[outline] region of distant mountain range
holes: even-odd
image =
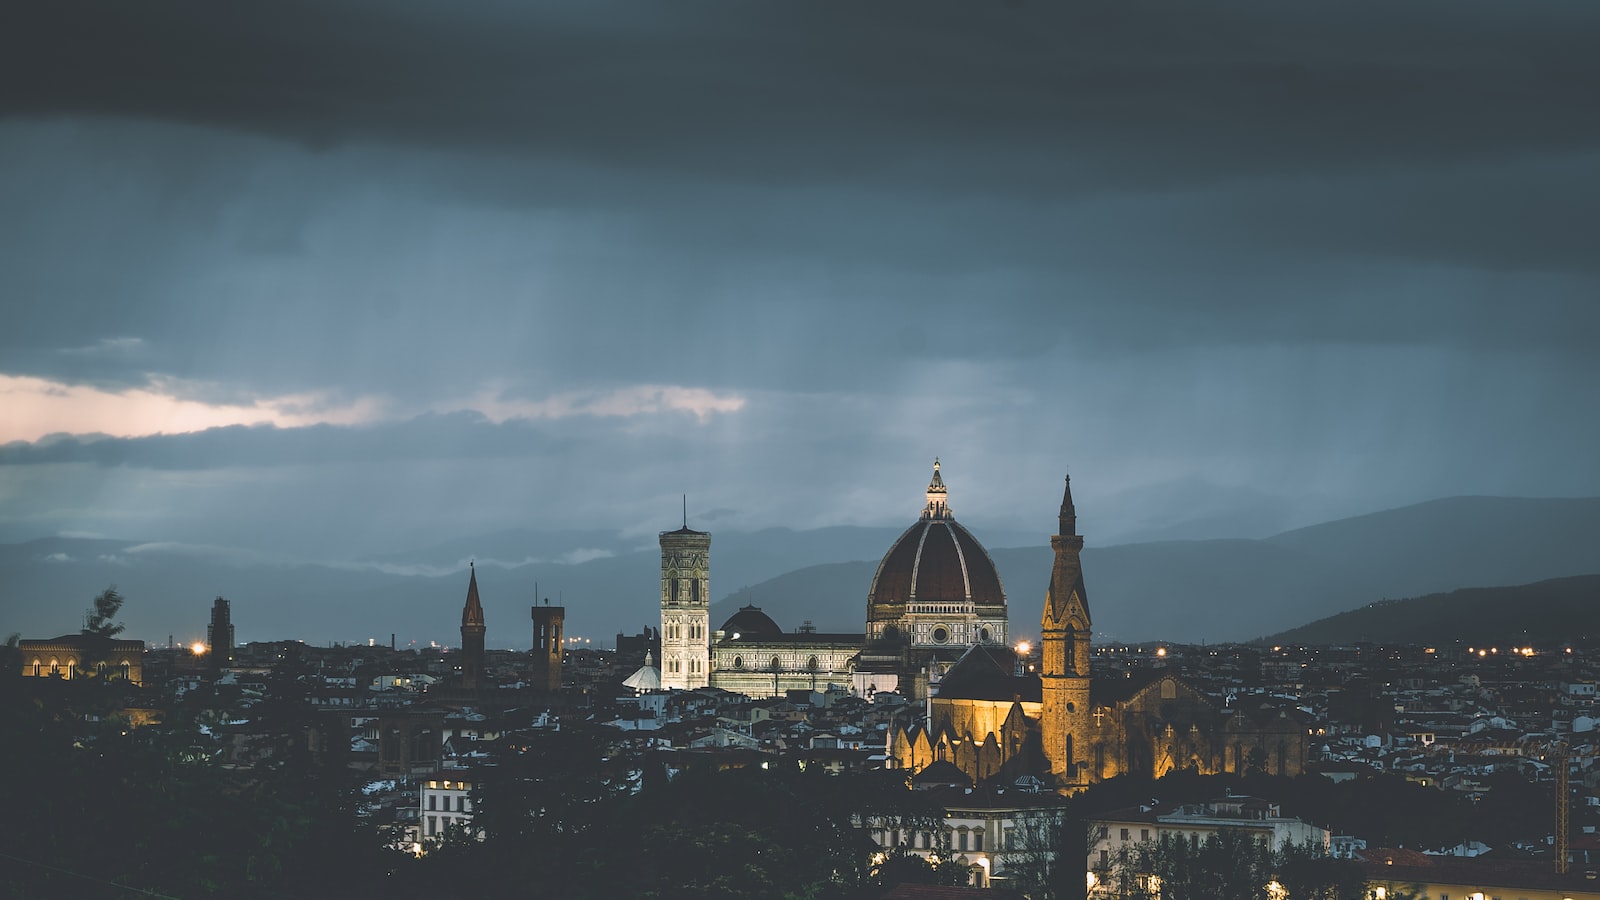
[[[1407,599],[1379,601],[1265,638],[1268,642],[1287,644],[1412,643],[1446,645],[1458,641],[1470,646],[1503,647],[1552,644],[1600,639],[1600,575],[1585,575],[1542,581],[1520,586],[1470,588]]]
[[[50,636],[76,630],[92,596],[112,582],[129,598],[123,618],[131,635],[153,642],[201,638],[212,597],[229,597],[240,640],[300,638],[316,643],[365,640],[455,644],[469,558],[476,558],[491,647],[527,647],[534,590],[568,607],[568,632],[608,646],[618,631],[633,633],[657,622],[659,559],[653,534],[631,537],[599,532],[545,532],[528,530],[489,535],[363,560],[315,563],[267,558],[236,549],[116,540],[56,537],[0,546],[0,635]],[[1600,571],[1600,500],[1455,497],[1299,529],[1268,538],[1177,541],[1095,546],[1092,522],[1082,522],[1089,543],[1082,556],[1097,639],[1245,640],[1276,633],[1387,598],[1412,597],[1487,585],[1522,584]],[[900,528],[837,527],[803,531],[782,529],[713,535],[712,587],[724,595],[711,610],[714,627],[744,603],[755,603],[791,630],[808,619],[820,631],[859,632],[876,561],[900,533]],[[1005,581],[1014,635],[1035,634],[1052,561],[1045,532],[1030,546],[1003,546],[1023,535],[980,533]]]
[[[1089,543],[1081,555],[1097,639],[1214,641],[1247,640],[1293,627],[1379,599],[1411,596],[1483,585],[1522,584],[1555,577],[1600,572],[1600,498],[1564,499],[1456,497],[1335,521],[1256,540],[1171,541],[1094,547],[1092,524],[1080,523]],[[746,601],[760,605],[786,628],[809,618],[823,631],[837,623],[859,630],[867,592],[877,560],[812,566],[752,586],[712,608],[714,621]],[[1035,634],[1051,567],[1051,552],[1043,540],[1035,547],[989,548],[1007,590],[1013,633]]]

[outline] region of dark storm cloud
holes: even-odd
[[[0,35],[0,159],[11,176],[0,179],[0,285],[17,309],[0,342],[7,370],[118,387],[169,375],[187,396],[237,402],[280,391],[393,392],[433,403],[457,399],[490,373],[530,396],[589,383],[675,380],[717,386],[848,388],[908,360],[997,360],[1208,342],[1418,342],[1582,352],[1600,328],[1588,219],[1600,202],[1600,117],[1586,114],[1600,77],[1589,43],[1600,14],[1591,4],[1151,4],[556,4],[292,3],[257,6],[64,2],[27,8]],[[140,352],[76,358],[68,350],[129,337]],[[663,334],[683,350],[663,366]]]
[[[1600,66],[1591,50],[1600,12],[1584,3],[1389,3],[1031,4],[559,4],[287,3],[222,7],[196,1],[170,3],[70,2],[32,5],[6,28],[0,100],[12,115],[96,114],[169,119],[285,135],[314,147],[370,138],[740,176],[762,181],[903,183],[952,191],[1095,189],[1117,184],[1180,184],[1268,172],[1318,172],[1592,150],[1600,122],[1572,113],[1594,97]]]

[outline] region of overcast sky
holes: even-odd
[[[386,553],[510,527],[599,528],[652,538],[690,497],[691,524],[714,530],[910,522],[935,455],[942,457],[956,515],[974,525],[1050,532],[1062,474],[1070,470],[1090,543],[1182,533],[1186,522],[1251,535],[1451,494],[1586,496],[1600,493],[1600,224],[1600,3],[1574,2],[815,2],[150,2],[51,0],[7,13],[0,48],[0,541],[64,533],[237,546],[308,560]]]

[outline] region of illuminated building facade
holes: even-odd
[[[898,538],[881,560],[869,590],[864,647],[855,669],[854,686],[858,694],[869,695],[878,691],[898,691],[915,700],[926,700],[930,683],[935,682],[973,645],[1004,647],[1009,643],[1006,595],[996,567],[983,546],[954,517],[937,459],[920,518]]]
[[[853,662],[862,647],[859,633],[823,634],[806,625],[794,632],[784,632],[776,622],[755,606],[745,606],[713,633],[710,685],[756,698],[783,696],[787,691],[799,689],[823,691],[832,686],[847,687],[851,684]]]
[[[88,677],[100,677],[112,680],[122,680],[137,684],[142,684],[142,660],[145,649],[144,641],[110,639],[88,634],[73,634],[46,640],[21,640],[17,646],[22,659],[22,674],[26,677],[58,678],[72,680]]]
[[[1271,774],[1296,775],[1303,772],[1309,746],[1308,726],[1298,709],[1271,707],[1224,709],[1176,676],[1160,669],[1135,678],[1093,679],[1090,670],[1092,624],[1080,557],[1084,538],[1077,533],[1075,509],[1068,480],[1058,516],[1058,532],[1050,539],[1055,558],[1042,612],[1041,672],[1019,676],[1010,653],[976,645],[949,669],[928,702],[928,720],[892,729],[888,749],[892,765],[918,771],[940,761],[950,762],[976,781],[1039,773],[1057,790],[1069,793],[1123,773],[1156,778],[1178,769],[1204,774],[1258,770]]]
[[[710,676],[709,569],[710,534],[689,529],[686,524],[678,530],[660,533],[661,571],[660,605],[661,613],[661,686],[667,689],[694,689],[708,685]]]

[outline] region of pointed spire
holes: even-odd
[[[1060,535],[1065,536],[1076,535],[1076,515],[1070,487],[1070,475],[1067,475],[1063,498],[1059,515]]]
[[[462,626],[484,626],[484,614],[479,597],[475,574],[475,560],[469,563],[470,576],[468,592],[462,615]]]
[[[926,519],[948,518],[950,514],[947,502],[947,490],[942,479],[940,460],[936,457],[934,464],[934,471],[926,492],[926,503],[922,516]]]

